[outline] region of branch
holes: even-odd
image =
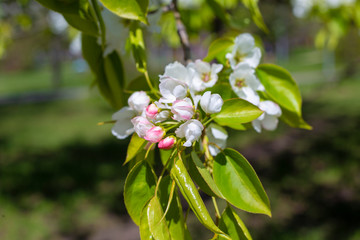
[[[183,49],[184,55],[184,61],[186,62],[190,61],[191,57],[190,47],[188,35],[186,31],[186,29],[181,19],[181,16],[177,6],[177,0],[172,0],[171,4],[170,5],[170,9],[173,11],[176,22],[177,32],[180,39],[181,44]]]

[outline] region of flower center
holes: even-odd
[[[210,74],[208,73],[203,73],[202,76],[202,81],[205,82],[209,82],[210,80]]]
[[[245,54],[241,54],[241,53],[237,51],[235,57],[234,58],[237,63],[244,61],[242,60],[247,56]]]
[[[245,79],[243,78],[241,79],[236,79],[235,84],[235,86],[239,88],[246,87]]]

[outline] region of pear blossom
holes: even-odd
[[[248,33],[243,33],[236,37],[234,47],[231,53],[226,54],[226,57],[229,61],[232,68],[235,69],[239,66],[240,63],[246,63],[253,68],[257,67],[260,61],[261,57],[261,52],[259,48],[255,46],[255,41],[253,37]]]
[[[186,138],[186,142],[182,145],[186,147],[191,147],[192,143],[193,142],[198,140],[202,134],[202,132],[204,128],[200,121],[199,121],[195,119],[190,119],[192,120],[187,121],[181,125],[176,129],[175,133],[178,138]]]
[[[164,110],[162,111],[157,114],[156,115],[154,119],[154,123],[157,123],[162,122],[166,120],[170,117],[170,111],[166,110]]]
[[[149,104],[150,100],[149,96],[143,91],[136,91],[138,92],[134,92],[129,98],[128,101],[128,105],[141,116],[142,113],[146,108]]]
[[[138,135],[139,137],[144,138],[149,130],[153,127],[154,127],[154,124],[148,121],[145,117],[141,116],[138,116],[131,119],[131,123],[133,124],[133,127],[135,131]]]
[[[209,114],[216,113],[220,112],[223,104],[224,103],[223,100],[219,94],[212,94],[210,93],[212,92],[208,91],[204,93],[201,98],[200,103],[201,108],[203,109],[205,113]]]
[[[173,148],[173,147],[176,142],[176,138],[172,136],[169,136],[161,140],[158,144],[158,148],[163,149],[169,149]]]
[[[264,87],[257,78],[256,78],[254,69],[253,69],[247,64],[240,64],[237,69],[234,70],[234,72],[230,74],[229,80],[233,90],[239,97],[246,100],[255,105],[258,105],[260,102],[260,98],[257,93],[256,91],[264,91],[265,89]]]
[[[157,143],[158,142],[163,138],[165,134],[165,130],[161,127],[159,126],[155,126],[151,128],[145,133],[144,139],[153,143]]]
[[[171,110],[172,113],[174,114],[173,119],[179,121],[186,120],[190,120],[194,114],[194,107],[192,102],[190,98],[186,98],[181,100],[176,100],[173,104]]]
[[[220,151],[219,147],[222,149],[226,147],[226,143],[228,136],[227,131],[222,127],[216,124],[212,123],[205,129],[205,130],[207,137],[208,135],[209,142],[210,144],[208,145],[209,151],[212,156],[216,156]],[[216,144],[216,146],[214,145],[212,144]]]
[[[181,81],[172,78],[166,77],[168,78],[164,78],[160,79],[159,89],[162,96],[159,101],[162,103],[172,103],[177,100],[182,99],[186,97],[188,88],[187,84]]]
[[[136,115],[135,111],[132,108],[128,107],[123,107],[123,108],[116,112],[112,115],[112,120],[116,121],[111,131],[113,135],[119,139],[124,139],[130,135],[134,132],[134,128],[132,122],[131,124],[131,119]]]
[[[148,117],[150,119],[154,119],[158,113],[159,112],[159,108],[153,103],[151,104],[147,107],[145,113],[147,118]]]
[[[191,91],[197,92],[205,90],[207,88],[214,86],[218,79],[218,75],[217,74],[222,70],[223,66],[224,65],[218,64],[213,64],[211,65],[208,63],[198,59],[193,63],[189,63],[188,67],[189,69],[193,69],[194,73],[193,77],[189,86]]]
[[[278,124],[278,117],[280,117],[282,113],[281,109],[278,104],[277,104],[272,101],[266,100],[268,101],[263,101],[259,103],[259,108],[265,112],[260,116],[260,117],[253,121],[252,120],[252,125],[256,131],[260,133],[262,129],[263,128],[270,131],[275,130]]]
[[[170,78],[173,79],[177,80],[186,84],[189,86],[190,85],[193,73],[193,71],[192,71],[179,62],[175,61],[174,63],[171,63],[166,66],[164,74],[160,76],[160,82],[164,79]]]

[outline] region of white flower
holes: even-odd
[[[131,124],[131,120],[136,114],[132,108],[128,107],[124,107],[112,115],[112,119],[116,121],[116,122],[112,128],[112,134],[118,138],[119,139],[124,139],[134,132],[134,128],[132,122]]]
[[[170,111],[166,110],[160,112],[155,116],[154,123],[157,123],[162,122],[166,120],[170,117]]]
[[[149,130],[153,127],[154,127],[154,124],[153,124],[146,119],[147,118],[140,116],[138,116],[131,119],[131,124],[132,122],[135,131],[138,135],[139,137],[144,138]]]
[[[171,78],[164,78],[160,79],[159,89],[162,96],[159,101],[163,103],[172,103],[177,100],[182,99],[186,97],[188,88],[187,84],[181,81]]]
[[[220,151],[219,147],[222,149],[226,147],[226,141],[228,137],[227,131],[222,127],[216,124],[212,123],[211,123],[205,130],[209,140],[209,143],[214,143],[208,145],[209,151],[212,156],[216,156]],[[216,146],[212,144],[216,144],[218,146]]]
[[[252,120],[252,125],[256,131],[260,133],[262,129],[263,128],[270,131],[275,130],[278,124],[278,117],[280,117],[282,113],[281,108],[275,103],[271,101],[267,100],[268,101],[263,101],[259,103],[259,108],[265,112],[257,119],[253,121]]]
[[[149,104],[150,103],[150,99],[148,95],[143,91],[136,91],[138,92],[134,92],[129,98],[128,101],[128,105],[135,111],[140,115],[146,108]]]
[[[197,141],[200,137],[204,128],[200,121],[196,120],[197,119],[192,119],[179,126],[178,130],[177,128],[175,132],[175,133],[178,138],[186,138],[186,142],[183,145],[183,146],[188,147],[190,147],[192,143],[192,142]]]
[[[218,79],[218,75],[217,74],[222,70],[223,66],[224,65],[218,64],[212,64],[210,67],[210,64],[201,60],[197,59],[194,63],[189,63],[188,67],[189,69],[193,69],[194,73],[193,77],[189,86],[191,91],[197,92],[202,91],[209,87],[211,87],[215,84]]]
[[[200,102],[201,107],[205,112],[209,114],[216,113],[220,112],[223,104],[224,103],[223,100],[219,94],[211,94],[211,92],[209,90],[202,95]]]
[[[260,98],[256,92],[257,91],[263,91],[265,90],[263,86],[257,78],[256,78],[254,69],[253,69],[247,64],[240,64],[238,67],[234,72],[230,74],[229,80],[233,90],[239,97],[248,101],[255,105],[258,105],[260,101]]]
[[[160,81],[161,83],[162,79],[166,79],[169,78],[177,80],[187,84],[188,86],[190,85],[193,73],[193,72],[180,63],[176,61],[173,63],[171,63],[166,66],[164,74],[160,76]]]
[[[259,48],[255,46],[255,41],[251,34],[246,33],[242,33],[244,34],[241,34],[235,38],[235,44],[233,49],[231,53],[226,54],[226,58],[229,60],[230,64],[233,69],[237,68],[240,63],[245,63],[249,64],[252,68],[256,68],[260,61],[261,57],[261,52]]]
[[[186,120],[190,120],[194,114],[194,107],[192,102],[190,98],[186,98],[181,100],[176,100],[173,104],[171,110],[172,113],[174,114],[173,119],[179,121]]]

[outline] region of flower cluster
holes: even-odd
[[[261,129],[272,130],[276,129],[278,122],[278,117],[280,117],[282,112],[279,106],[275,103],[269,100],[261,101],[258,92],[264,92],[265,88],[257,78],[255,74],[255,69],[259,64],[261,57],[261,52],[259,48],[255,46],[255,40],[250,34],[244,33],[236,37],[235,44],[231,53],[226,54],[226,58],[227,58],[233,71],[230,75],[229,80],[232,88],[238,97],[243,99],[259,107],[259,108],[265,112],[257,119],[252,122],[253,127],[257,132],[261,132]]]
[[[117,112],[112,117],[115,122],[112,132],[118,139],[123,139],[135,132],[140,137],[152,143],[158,143],[158,147],[162,149],[171,149],[176,143],[186,147],[190,147],[203,136],[206,136],[207,148],[210,154],[215,156],[221,148],[225,147],[228,134],[225,129],[211,121],[210,115],[221,112],[224,101],[220,95],[206,90],[218,82],[219,74],[225,66],[221,64],[212,64],[197,59],[186,66],[178,62],[168,64],[165,68],[164,74],[159,76],[159,94],[147,93],[143,91],[134,92],[128,99],[128,105]],[[249,34],[245,33],[236,37],[232,52],[226,55],[231,71],[229,81],[233,91],[239,97],[259,107],[264,113],[251,123],[257,132],[261,132],[262,128],[273,131],[277,126],[281,110],[277,104],[269,100],[263,101],[258,93],[266,90],[254,73],[260,61],[261,53],[259,48],[255,46],[254,38]]]
[[[209,90],[201,94],[206,88],[211,87],[218,81],[218,74],[224,67],[220,64],[211,64],[198,60],[185,66],[178,62],[172,63],[166,66],[164,74],[160,76],[160,80],[159,89],[161,97],[158,99],[150,99],[149,95],[143,91],[134,92],[128,99],[128,106],[121,109],[112,116],[115,122],[112,132],[118,139],[124,139],[135,131],[138,136],[152,143],[158,143],[158,147],[162,149],[171,149],[178,140],[183,146],[189,147],[202,136],[205,122],[209,119],[208,115],[220,112],[223,104],[223,98],[218,94],[212,94]],[[220,138],[216,133],[211,136],[212,144],[224,147],[227,136],[225,129],[212,123],[205,132],[213,132],[211,128],[222,129]],[[211,150],[212,154],[216,155],[219,151]]]

